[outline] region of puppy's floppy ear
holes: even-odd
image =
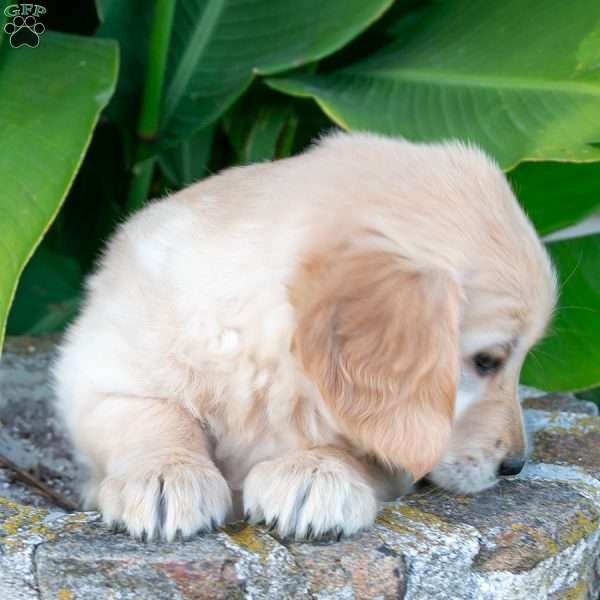
[[[385,252],[350,252],[346,250],[326,260],[314,260],[306,264],[302,279],[305,289],[292,296],[299,318],[295,341],[296,352],[306,373],[317,386],[343,431],[352,441],[387,464],[402,467],[418,479],[430,471],[439,460],[449,440],[459,369],[459,286],[451,277],[443,272],[410,270],[401,259]]]

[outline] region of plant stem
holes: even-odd
[[[126,205],[126,212],[130,213],[140,208],[144,203],[148,197],[155,165],[155,158],[151,157],[141,162],[136,162],[132,170],[132,174],[129,187]],[[139,156],[138,151],[135,155]]]
[[[284,158],[291,155],[292,150],[299,124],[299,117],[293,110],[277,143],[276,149],[275,158]]]
[[[146,147],[155,139],[159,129],[162,91],[175,8],[175,0],[155,0],[154,11],[149,40],[145,79],[141,107],[136,130],[135,166],[130,184],[126,205],[127,212],[131,212],[141,207],[147,198],[151,183],[155,164],[155,158],[149,158],[144,161]]]

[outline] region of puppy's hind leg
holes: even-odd
[[[222,524],[231,508],[231,492],[224,478],[210,458],[208,440],[199,423],[184,409],[174,402],[152,398],[109,396],[101,400],[92,411],[84,416],[74,432],[75,442],[84,455],[103,474],[96,491],[86,490],[87,496],[94,499],[107,524],[125,527],[132,535],[149,539],[156,537],[172,541],[178,534],[187,537],[199,531],[206,531]]]

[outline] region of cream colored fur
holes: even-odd
[[[124,524],[132,534],[172,538],[221,525],[231,509],[231,491],[242,491],[249,519],[271,523],[283,535],[304,536],[354,532],[374,522],[378,498],[395,493],[403,471],[417,479],[428,473],[444,488],[471,493],[495,483],[497,466],[506,455],[524,453],[521,413],[516,394],[519,371],[527,350],[542,334],[555,303],[555,282],[547,255],[498,168],[480,150],[456,142],[422,145],[365,134],[334,134],[300,156],[276,162],[231,169],[144,208],[125,223],[109,243],[96,273],[90,278],[83,311],[66,335],[55,369],[58,408],[72,436],[78,457],[90,471],[83,493],[86,506],[100,508],[107,523]],[[482,378],[474,370],[473,355],[488,350],[505,353],[505,366],[493,376]]]

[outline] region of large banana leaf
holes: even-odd
[[[274,73],[302,65],[328,55],[348,42],[384,12],[393,0],[211,0],[179,0],[176,7],[164,98],[161,135],[154,150],[174,145],[217,119],[244,91],[257,73]],[[149,0],[98,0],[99,13],[103,21],[97,35],[119,39],[123,57],[122,75],[111,111],[112,116],[124,123],[131,123],[138,109],[139,98],[135,95],[141,86],[147,49],[147,34],[152,13]]]
[[[600,3],[587,0],[497,0],[446,0],[434,4],[420,17],[397,29],[397,38],[389,45],[366,59],[339,70],[319,75],[299,75],[269,80],[270,85],[281,91],[314,98],[328,115],[343,128],[366,129],[403,136],[413,140],[432,140],[455,137],[474,141],[487,150],[507,169],[524,159],[537,160],[591,161],[600,159],[600,149],[593,145],[600,140]]]
[[[600,163],[523,162],[508,174],[519,200],[541,235],[546,235],[560,229],[571,226],[600,208]]]
[[[4,334],[7,313],[20,275],[24,266],[54,218],[74,178],[86,149],[101,109],[106,105],[113,91],[117,70],[117,49],[113,42],[46,32],[37,48],[12,48],[4,43],[0,53],[0,196],[0,348]]]
[[[545,339],[529,356],[525,364],[522,377],[524,383],[548,390],[578,390],[600,386],[600,234],[550,243],[547,245],[560,276],[561,294],[554,321]]]

